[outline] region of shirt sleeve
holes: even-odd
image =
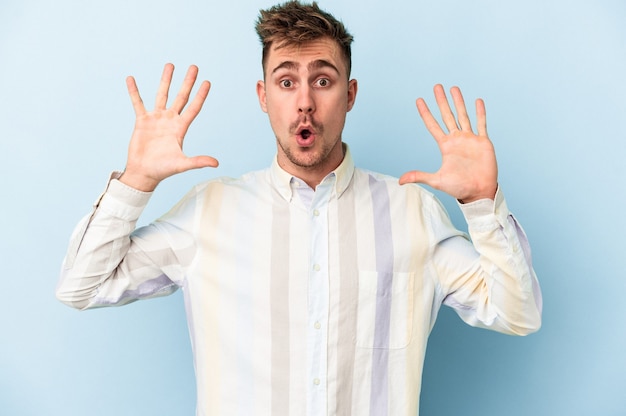
[[[494,200],[481,200],[460,206],[467,222],[471,241],[463,234],[450,232],[448,227],[452,227],[446,213],[441,225],[433,226],[437,243],[434,250],[433,258],[444,304],[453,308],[464,321],[473,326],[486,328],[513,335],[524,335],[537,331],[541,325],[542,299],[538,281],[533,267],[528,240],[522,228],[508,209],[502,193],[499,188]]]
[[[91,212],[79,222],[72,234],[57,286],[56,295],[61,302],[78,309],[122,305],[141,299],[167,295],[176,291],[182,278],[180,257],[192,244],[190,236],[166,223],[162,224],[156,223],[135,230],[136,223],[152,194],[132,189],[118,181],[119,173],[113,173],[104,193],[97,199]]]

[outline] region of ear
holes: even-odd
[[[348,86],[348,94],[347,111],[350,112],[355,102],[358,88],[358,84],[356,79],[353,79],[349,81]]]
[[[264,81],[259,80],[256,85],[256,90],[259,101],[262,111],[267,112],[266,94]]]

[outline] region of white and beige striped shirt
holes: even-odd
[[[509,211],[499,190],[495,199],[461,205],[473,242],[452,226],[443,208],[433,195],[416,185],[399,186],[397,179],[355,168],[348,150],[342,164],[314,190],[273,163],[272,167],[235,179],[221,178],[198,185],[164,217],[143,228],[133,229],[150,195],[129,188],[113,178],[92,212],[74,230],[56,294],[62,302],[80,309],[117,305],[183,290],[197,376],[197,415],[268,415],[415,416],[418,412],[422,370],[427,340],[441,304],[448,304],[469,324],[520,336],[537,330],[541,322],[541,294],[531,265],[527,239]]]

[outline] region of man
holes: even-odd
[[[221,178],[197,185],[170,212],[150,225],[133,231],[137,219],[160,180],[189,169],[218,166],[210,156],[188,157],[181,152],[184,135],[209,93],[210,83],[203,81],[194,99],[187,105],[198,71],[193,65],[188,71],[180,91],[168,109],[166,104],[174,66],[166,64],[153,111],[146,111],[132,76],[126,82],[137,117],[124,172],[114,174],[92,213],[81,222],[72,236],[57,293],[60,300],[79,309],[115,305],[183,290],[197,373],[197,415],[417,415],[425,346],[442,302],[454,308],[466,323],[522,336],[540,328],[541,299],[523,232],[509,212],[497,184],[497,168],[493,147],[487,136],[485,108],[482,100],[477,100],[477,134],[473,133],[459,88],[450,90],[458,117],[453,115],[442,86],[435,86],[435,97],[448,133],[443,131],[421,98],[416,102],[419,113],[442,151],[442,166],[435,175],[412,170],[397,179],[356,168],[341,135],[347,114],[355,103],[358,82],[350,78],[352,38],[340,22],[314,5],[289,2],[261,12],[256,28],[263,44],[263,79],[256,87],[261,109],[267,113],[277,141],[277,157],[270,168],[235,179]],[[411,182],[425,183],[456,197],[467,220],[473,244],[451,224],[441,205],[431,194]]]

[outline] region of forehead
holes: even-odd
[[[286,62],[292,62],[302,67],[305,67],[312,62],[322,60],[330,62],[341,72],[345,74],[347,70],[345,61],[343,58],[342,52],[337,42],[329,38],[324,38],[316,40],[310,41],[297,45],[278,46],[274,45],[271,48],[267,57],[266,68],[266,73],[271,74],[274,69]]]

